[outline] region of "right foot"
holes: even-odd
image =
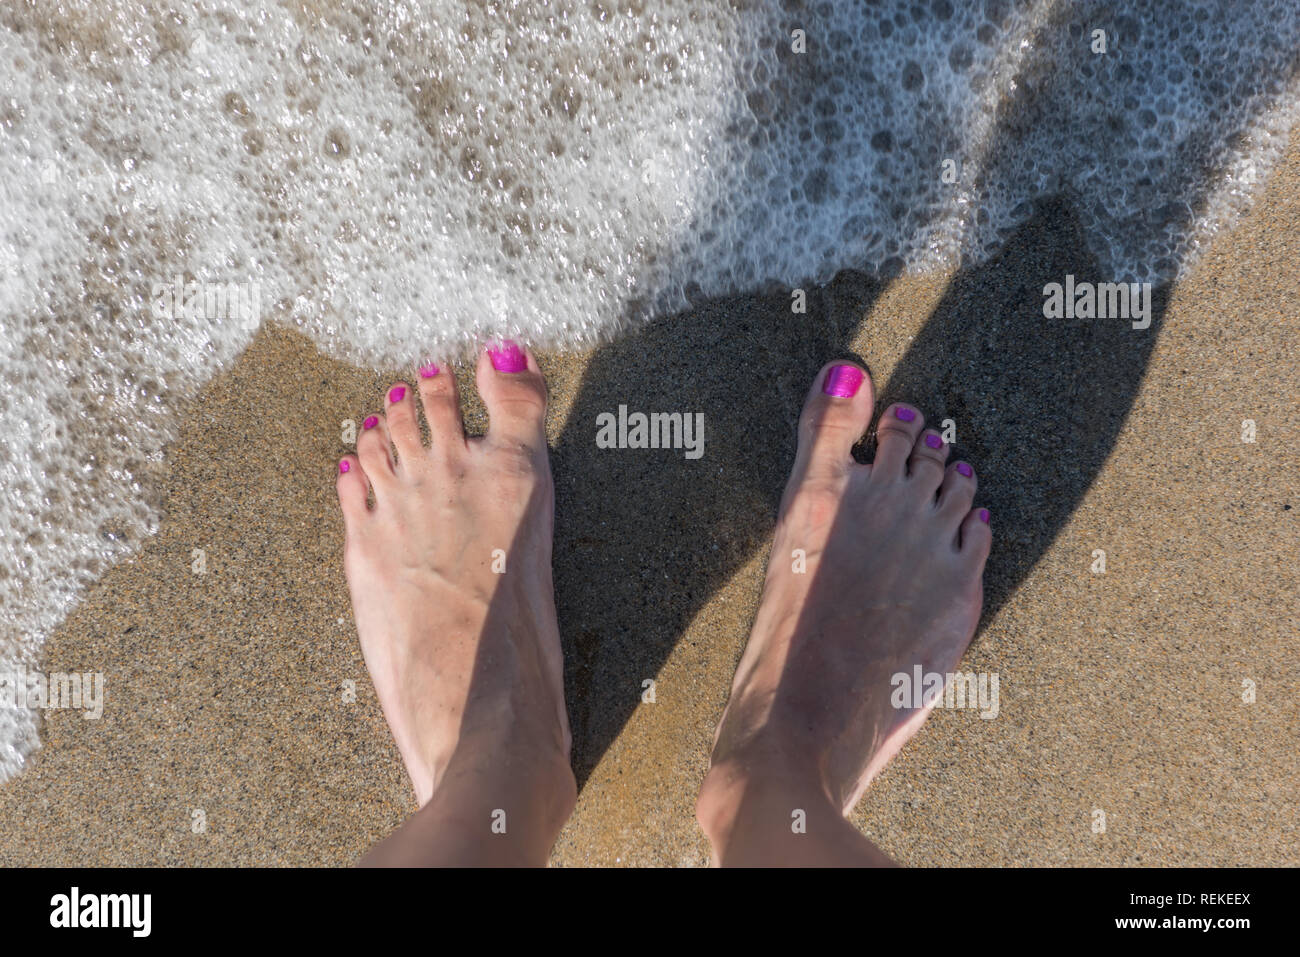
[[[972,468],[962,461],[946,466],[947,447],[914,407],[892,405],[880,419],[876,457],[869,466],[856,463],[849,452],[870,424],[875,395],[869,377],[860,368],[839,363],[824,368],[814,382],[800,420],[798,454],[781,505],[761,604],[717,734],[709,772],[698,805],[700,820],[711,838],[727,826],[745,789],[790,788],[798,780],[844,815],[853,808],[871,780],[917,730],[930,708],[893,708],[891,677],[920,665],[925,672],[951,673],[973,636],[982,606],[982,573],[991,542],[988,511],[972,508],[976,485]]]

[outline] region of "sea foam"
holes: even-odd
[[[980,261],[1044,194],[1070,195],[1101,265],[1116,280],[1176,279],[1215,232],[1232,223],[1278,154],[1296,117],[1300,8],[1291,0],[1246,3],[798,2],[767,0],[552,0],[548,2],[200,2],[175,6],[147,0],[10,0],[0,11],[0,412],[0,669],[35,666],[41,643],[87,586],[158,526],[157,476],[183,402],[241,352],[263,319],[296,325],[332,354],[373,365],[446,358],[506,334],[540,348],[592,344],[644,316],[685,307],[690,296],[823,282],[845,266],[886,274]],[[256,285],[257,316],[161,303],[175,282]],[[0,778],[15,772],[38,741],[35,714],[0,703]]]

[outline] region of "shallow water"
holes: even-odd
[[[0,449],[0,670],[35,664],[41,643],[87,586],[157,527],[156,474],[183,402],[240,353],[262,320],[296,324],[330,353],[367,364],[405,364],[460,353],[493,336],[512,335],[538,347],[591,344],[641,316],[685,307],[690,296],[822,282],[846,266],[885,275],[984,259],[1044,194],[1069,194],[1101,265],[1114,279],[1173,280],[1246,205],[1296,122],[1300,8],[1292,1],[1196,3],[909,2],[831,3],[616,0],[457,4],[448,2],[274,3],[5,0],[0,18],[0,413],[6,426]],[[38,742],[32,713],[0,702],[0,779],[15,772]]]

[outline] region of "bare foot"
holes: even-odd
[[[476,381],[491,418],[484,438],[465,438],[454,375],[431,366],[421,371],[418,391],[398,382],[388,391],[385,414],[366,418],[355,454],[340,461],[337,489],[346,527],[345,569],[362,650],[379,699],[422,808],[450,782],[475,796],[459,805],[488,834],[491,814],[530,790],[545,791],[554,805],[544,815],[566,818],[573,804],[574,783],[569,764],[570,736],[562,689],[562,664],[551,575],[553,492],[544,431],[546,388],[533,357],[508,345],[479,359]],[[415,402],[421,402],[432,436],[430,448],[422,444]]]
[[[875,396],[870,380],[858,367],[836,364],[822,369],[809,393],[800,422],[798,454],[782,501],[761,605],[718,730],[711,765],[698,805],[700,821],[717,849],[728,842],[741,799],[759,789],[788,792],[793,800],[823,800],[841,815],[852,809],[873,777],[918,729],[930,709],[891,705],[892,677],[920,665],[925,672],[952,672],[972,638],[982,606],[982,572],[991,542],[988,511],[971,508],[977,482],[966,462],[945,466],[947,447],[913,407],[896,404],[885,411],[878,429],[878,448],[872,465],[857,465],[849,451],[869,426]]]

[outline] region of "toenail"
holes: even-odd
[[[830,369],[826,377],[823,388],[823,393],[835,397],[851,397],[855,395],[860,387],[863,377],[862,370],[855,366],[846,364],[834,366]]]
[[[440,368],[435,364],[431,363],[420,368],[419,373],[422,378],[432,378],[440,374]]]
[[[932,449],[939,449],[943,444],[942,438],[936,434],[927,434],[925,437],[925,444]]]
[[[363,429],[368,430],[374,428],[378,423],[378,417],[373,415],[366,418],[363,422]]]
[[[916,413],[911,409],[904,406],[900,406],[895,408],[895,415],[898,420],[905,422],[910,422],[915,419]]]
[[[990,521],[990,512],[986,509],[980,509],[978,512],[978,516],[981,521],[987,525]]]
[[[497,372],[516,373],[526,371],[527,367],[526,357],[517,344],[509,340],[503,340],[499,347],[487,349],[493,367]]]
[[[395,386],[390,391],[388,398],[391,403],[396,403],[401,401],[404,397],[407,389],[403,386]]]
[[[339,461],[339,473],[348,473],[350,470],[350,463],[347,459]]]
[[[973,468],[968,464],[963,462],[957,464],[956,469],[958,473],[965,477],[970,478],[973,474]]]

